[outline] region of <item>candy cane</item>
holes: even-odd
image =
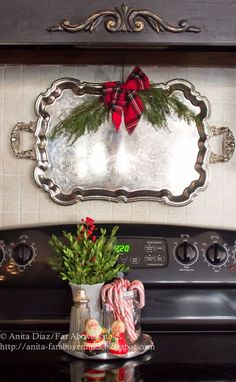
[[[114,288],[114,295],[113,293],[114,299],[114,311],[115,319],[118,320],[122,320],[123,318],[122,312],[121,309],[121,305],[119,293],[118,286],[117,286],[115,287]]]
[[[114,286],[111,284],[106,284],[108,285],[104,285],[102,289],[102,301],[103,303],[107,302],[108,303],[111,310],[114,311],[113,297],[112,294]]]
[[[131,299],[123,299],[123,293],[130,290],[137,290],[139,297],[139,305],[141,309],[145,303],[144,292],[144,288],[142,282],[136,280],[131,283],[129,282],[131,281],[118,278],[116,279],[110,284],[105,285],[102,290],[102,299],[103,303],[107,302],[110,307],[113,311],[115,319],[121,320],[125,323],[127,334],[133,343],[137,338],[133,316],[133,303]]]
[[[127,332],[128,335],[131,341],[131,342],[135,342],[137,339],[137,335],[135,330],[135,326],[132,311],[132,302],[130,305],[130,302],[126,301],[125,302],[125,315],[123,316]]]
[[[109,284],[105,284],[107,285],[104,285],[102,289],[102,293],[101,298],[102,296],[102,302],[105,303],[106,301],[106,297],[107,291],[110,289],[111,285]]]
[[[139,295],[139,306],[141,310],[145,305],[145,299],[144,288],[143,283],[138,280],[136,280],[132,282],[130,286],[130,290],[137,290],[137,291]]]
[[[118,287],[121,292],[122,289],[122,294],[120,294],[120,308],[123,319],[124,320],[127,332],[131,341],[132,342],[133,342],[137,339],[137,335],[135,330],[135,326],[133,318],[133,312],[132,314],[133,308],[133,303],[131,299],[124,299],[123,296],[123,292],[125,292],[129,290],[130,284],[131,283],[127,280],[122,279]]]

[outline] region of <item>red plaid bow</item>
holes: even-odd
[[[104,103],[107,108],[111,109],[112,115],[112,120],[115,127],[118,130],[120,126],[122,118],[122,111],[124,114],[124,122],[129,133],[131,133],[137,125],[140,118],[144,109],[142,102],[138,94],[137,95],[137,90],[142,90],[150,88],[149,79],[139,67],[136,67],[130,74],[124,85],[119,82],[107,82],[103,84],[103,99]]]

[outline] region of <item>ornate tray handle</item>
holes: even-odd
[[[223,135],[222,150],[222,154],[217,154],[212,151],[210,157],[210,163],[224,162],[228,162],[230,160],[234,153],[235,149],[235,139],[233,134],[231,130],[227,127],[220,127],[218,128],[214,126],[210,128],[213,137],[214,136],[218,136]]]
[[[21,159],[28,159],[35,160],[36,158],[35,152],[34,148],[26,150],[21,149],[22,142],[21,141],[21,132],[27,132],[34,133],[36,129],[37,121],[30,121],[28,124],[23,122],[19,122],[13,127],[10,140],[11,144],[12,150],[17,157]],[[233,134],[231,130],[227,127],[218,127],[212,126],[210,129],[212,137],[217,136],[223,135],[222,150],[222,154],[217,154],[211,150],[210,159],[210,163],[227,162],[230,160],[234,153],[235,149],[235,139]]]
[[[26,150],[22,149],[21,133],[24,132],[34,133],[36,129],[36,126],[37,122],[31,121],[28,124],[23,122],[19,122],[13,127],[10,140],[12,149],[15,154],[18,158],[35,160],[36,158],[35,152],[34,148]]]

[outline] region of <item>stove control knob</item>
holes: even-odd
[[[227,259],[228,256],[226,248],[221,245],[217,244],[219,243],[215,243],[208,247],[208,248],[206,252],[206,258],[208,262],[212,265],[217,266],[224,264]]]
[[[34,251],[33,247],[23,242],[20,243],[15,245],[15,247],[13,248],[11,256],[14,262],[17,266],[25,266],[27,265],[33,260],[34,256]]]
[[[5,255],[5,254],[4,250],[2,246],[0,246],[0,264],[4,261]]]
[[[196,246],[193,245],[187,242],[184,242],[182,243],[176,247],[175,254],[177,261],[185,265],[190,265],[194,263],[197,259],[198,253]]]

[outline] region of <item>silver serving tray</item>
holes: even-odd
[[[82,82],[75,79],[66,78],[58,80],[44,93],[39,96],[36,102],[36,112],[38,116],[35,147],[36,157],[36,165],[34,173],[35,180],[40,187],[49,192],[52,199],[63,205],[69,205],[81,200],[101,199],[117,202],[121,200],[127,202],[142,200],[163,201],[168,204],[179,206],[187,204],[192,201],[195,196],[208,185],[209,173],[208,165],[210,153],[209,138],[206,122],[208,118],[210,109],[208,101],[197,92],[192,84],[184,80],[173,80],[165,84],[155,85],[178,95],[192,110],[199,114],[201,122],[197,127],[195,123],[188,124],[174,115],[168,117],[168,128],[156,129],[142,118],[133,133],[129,135],[123,125],[117,133],[110,122],[104,123],[95,134],[88,134],[78,139],[73,145],[69,145],[65,137],[60,137],[52,141],[49,137],[50,130],[62,119],[66,117],[71,110],[89,95],[101,96],[102,84]]]
[[[139,341],[135,344],[129,345],[129,349],[130,349],[128,353],[122,356],[114,355],[108,352],[105,352],[97,355],[91,356],[86,355],[83,351],[76,350],[74,346],[68,340],[68,334],[62,336],[60,341],[58,345],[59,348],[68,354],[81,359],[100,360],[128,359],[133,358],[141,355],[145,353],[149,350],[154,349],[154,345],[151,338],[148,334],[144,334],[142,333]]]

